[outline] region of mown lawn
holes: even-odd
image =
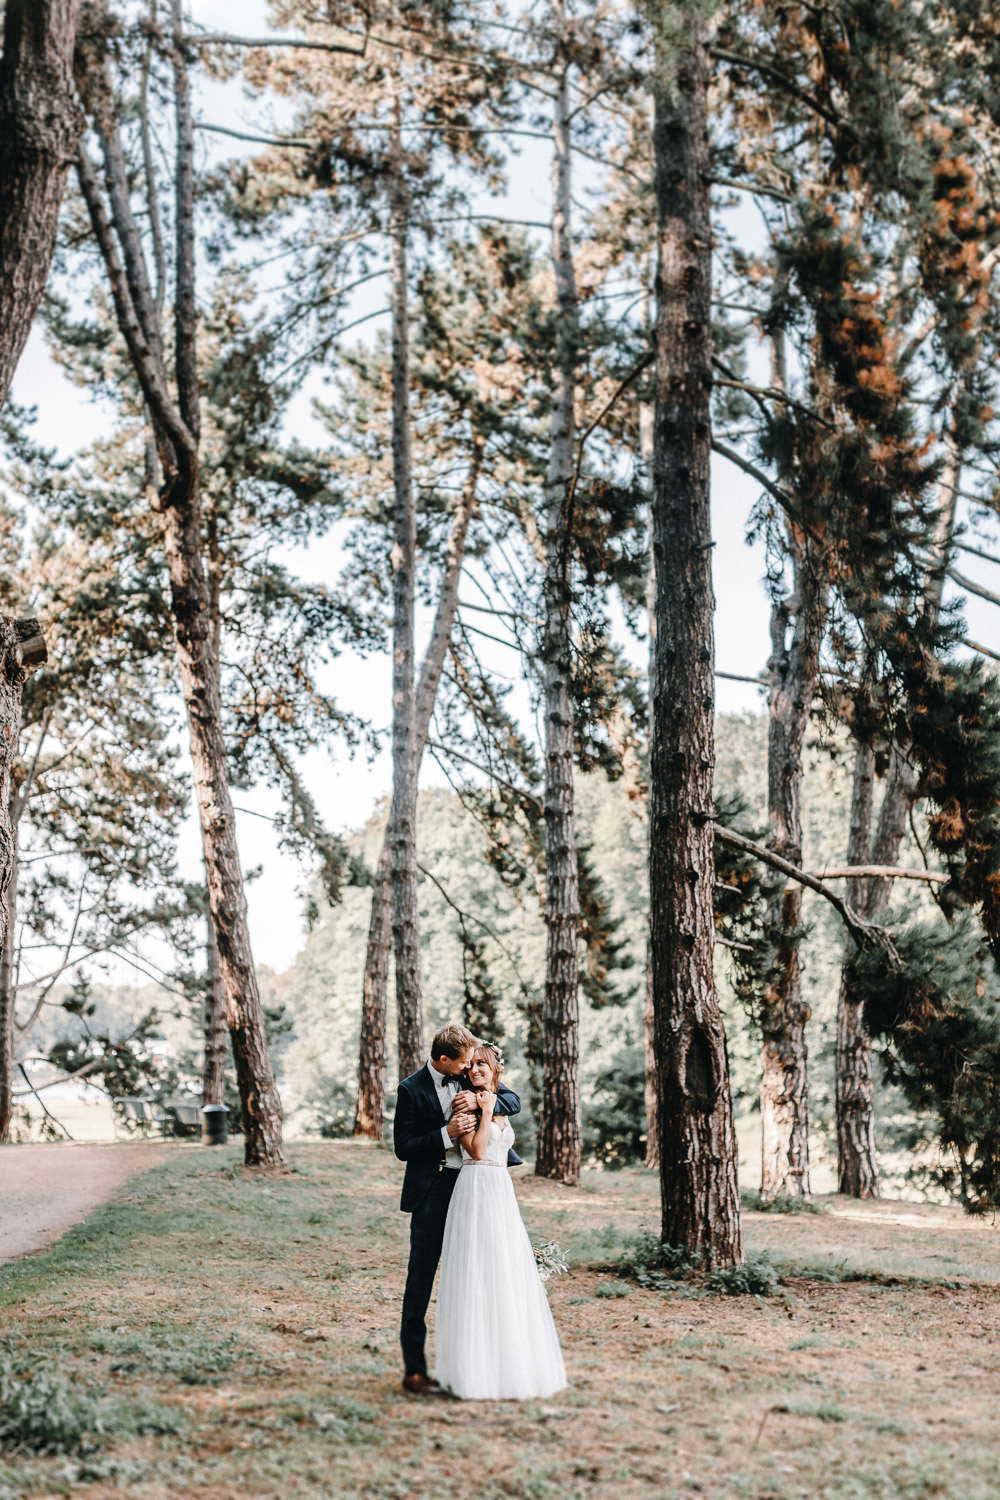
[[[397,1330],[408,1221],[396,1211],[400,1169],[389,1153],[358,1142],[293,1145],[293,1172],[284,1176],[246,1176],[234,1151],[181,1150],[41,1256],[0,1269],[0,1434],[7,1430],[0,1500],[62,1495],[229,1499],[298,1496],[496,1500],[650,1496],[855,1497],[997,1498],[1000,1442],[1000,1229],[945,1209],[827,1199],[820,1214],[746,1214],[747,1243],[769,1251],[787,1279],[768,1298],[643,1289],[609,1269],[627,1236],[656,1223],[656,1183],[644,1172],[587,1174],[580,1189],[563,1189],[520,1173],[518,1191],[533,1239],[556,1239],[570,1252],[571,1272],[549,1286],[572,1385],[547,1402],[497,1405],[414,1400],[400,1391]],[[63,1449],[44,1455],[14,1446],[19,1436]]]

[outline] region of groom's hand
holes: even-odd
[[[477,1108],[476,1096],[472,1090],[462,1089],[452,1099],[452,1107],[453,1113],[470,1112]]]
[[[475,1115],[468,1111],[464,1110],[453,1114],[447,1125],[447,1131],[452,1141],[474,1128],[476,1122]]]

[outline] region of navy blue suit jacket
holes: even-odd
[[[406,1163],[400,1205],[401,1211],[410,1212],[424,1199],[446,1156],[441,1131],[447,1122],[440,1106],[438,1093],[429,1071],[429,1065],[425,1065],[398,1085],[394,1122],[394,1148],[396,1156]],[[501,1085],[498,1091],[494,1114],[513,1115],[520,1112],[520,1100],[517,1094]],[[508,1154],[508,1165],[521,1165],[521,1159],[512,1148]]]

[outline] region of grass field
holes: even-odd
[[[41,1256],[0,1269],[0,1500],[62,1495],[224,1500],[290,1496],[496,1500],[635,1497],[948,1497],[987,1500],[1000,1496],[1000,1228],[945,1208],[826,1199],[818,1214],[745,1214],[747,1244],[770,1253],[784,1280],[772,1297],[707,1295],[696,1285],[665,1293],[639,1287],[611,1268],[627,1236],[657,1225],[656,1182],[644,1172],[588,1173],[577,1190],[517,1176],[518,1194],[533,1239],[556,1239],[569,1253],[571,1270],[549,1286],[572,1385],[549,1402],[488,1405],[408,1398],[400,1391],[397,1332],[408,1220],[396,1210],[401,1169],[388,1152],[355,1142],[295,1145],[289,1176],[246,1176],[234,1151],[181,1150]]]

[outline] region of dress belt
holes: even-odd
[[[486,1166],[495,1167],[506,1168],[507,1164],[505,1160],[502,1162],[484,1159],[471,1159],[463,1163],[463,1169],[467,1167],[482,1167]]]

